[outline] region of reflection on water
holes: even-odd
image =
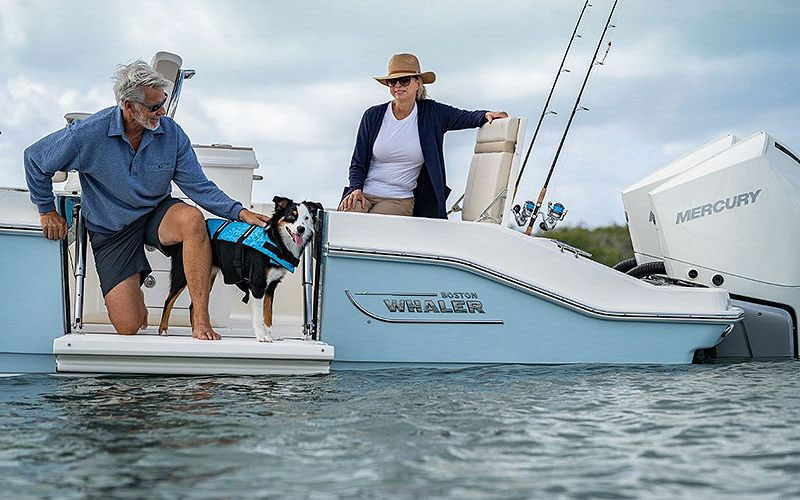
[[[62,498],[107,497],[373,497],[595,497],[800,496],[800,415],[798,363],[781,362],[671,367],[489,367],[454,371],[400,370],[337,373],[312,377],[141,377],[71,378],[32,376],[0,379],[0,496],[12,498],[48,496]]]

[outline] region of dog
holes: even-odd
[[[305,201],[297,204],[290,199],[276,196],[273,200],[275,207],[271,220],[265,228],[213,219],[207,221],[211,239],[212,263],[211,288],[218,274],[222,273],[225,284],[234,284],[244,292],[243,302],[250,304],[252,323],[258,342],[272,342],[272,306],[275,289],[288,271],[293,271],[307,244],[313,239],[318,218],[323,209],[321,203]],[[159,335],[166,335],[170,314],[176,300],[187,285],[183,264],[182,249],[177,249],[171,257],[170,290],[163,309],[159,330]]]

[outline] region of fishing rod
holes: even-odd
[[[608,30],[611,25],[611,21],[619,0],[614,0],[611,10],[595,51],[590,63],[573,108],[554,157],[546,179],[541,190],[536,203],[532,210],[529,223],[525,231],[526,235],[530,236],[534,225],[542,205],[547,189],[573,120],[580,105],[580,101],[592,70],[594,66],[598,64],[597,57]],[[548,218],[554,221],[561,220],[567,214],[560,202],[550,207]],[[603,62],[611,47],[611,42],[609,42],[606,52],[603,58]],[[530,203],[526,201],[526,206]],[[580,108],[585,110],[588,108]]]
[[[578,18],[557,72],[549,93],[547,97],[528,149],[521,168],[518,174],[515,184],[513,193],[511,198],[512,202],[515,197],[527,163],[531,154],[533,146],[535,142],[541,126],[544,119],[547,114],[557,114],[553,111],[548,111],[549,105],[560,76],[564,70],[564,65],[573,42],[577,38],[582,37],[577,31],[587,7],[592,7],[588,0],[586,0]]]

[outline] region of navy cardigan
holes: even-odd
[[[450,190],[446,185],[446,179],[443,146],[444,133],[451,130],[481,127],[486,121],[485,115],[487,111],[466,111],[428,99],[417,101],[417,114],[420,143],[424,159],[424,164],[417,181],[417,186],[414,191],[415,202],[414,216],[437,218],[447,218],[445,203]],[[373,145],[378,135],[389,102],[368,108],[362,117],[349,170],[349,187],[345,191],[345,195],[356,189],[363,189],[372,156]]]

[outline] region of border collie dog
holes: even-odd
[[[276,207],[269,224],[264,228],[239,222],[209,219],[207,225],[211,239],[213,266],[211,280],[212,288],[217,275],[221,273],[226,284],[234,284],[244,292],[243,302],[250,303],[252,324],[257,338],[260,342],[272,342],[272,306],[275,289],[287,272],[293,272],[305,247],[313,238],[318,216],[323,209],[322,204],[306,201],[296,204],[290,199],[276,196],[273,200]],[[171,275],[170,291],[165,302],[158,333],[166,336],[170,314],[176,300],[187,285],[181,249],[176,249],[171,258]]]

